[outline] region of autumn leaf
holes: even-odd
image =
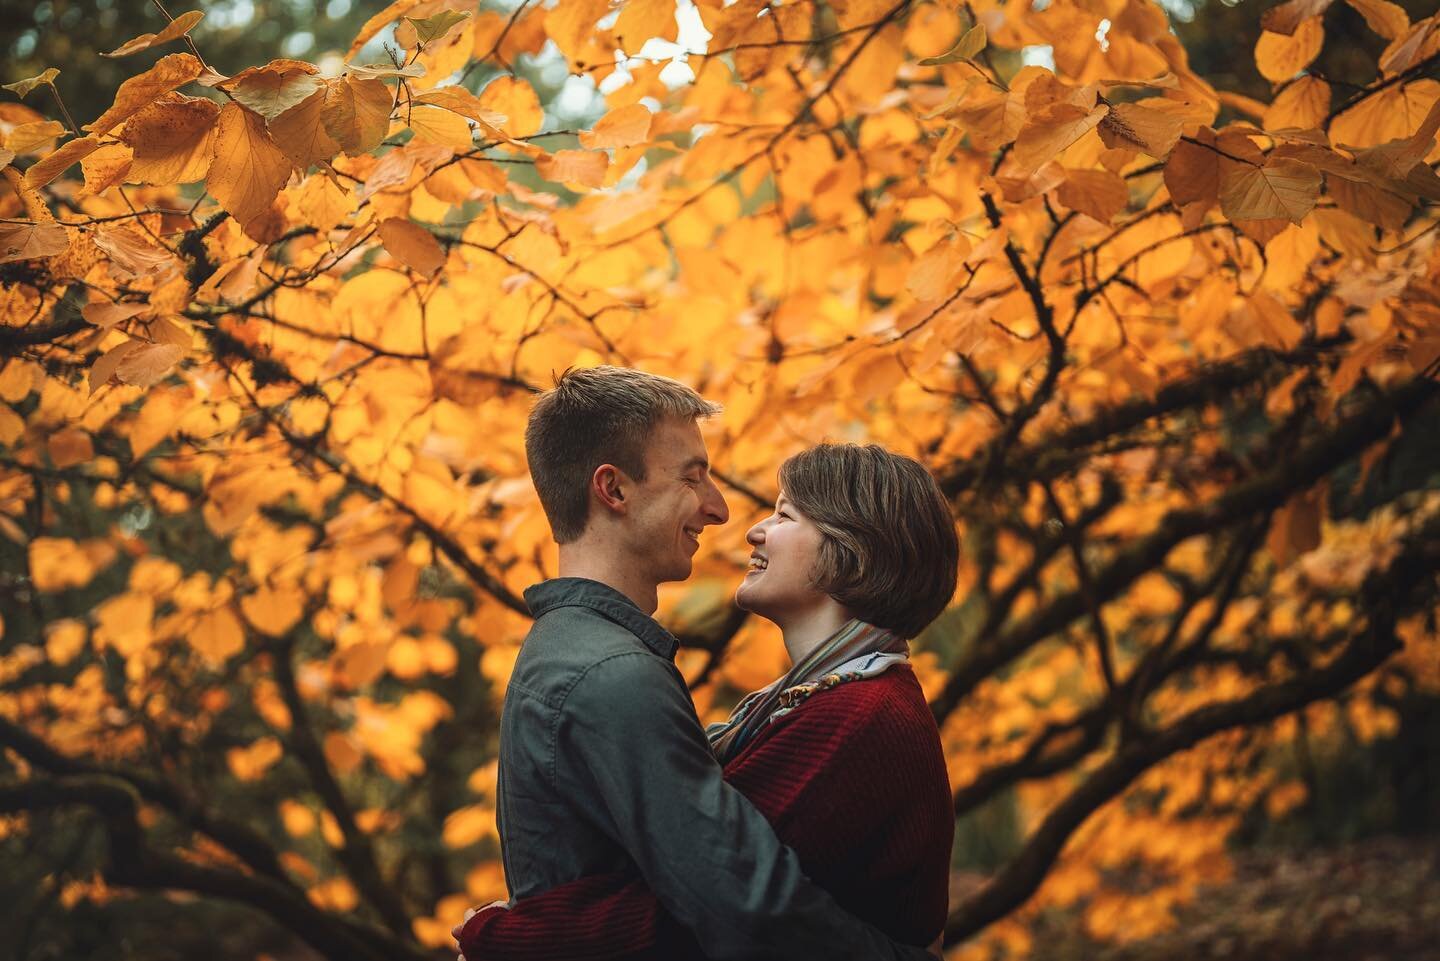
[[[469,150],[475,145],[470,128],[464,117],[456,113],[436,107],[414,106],[408,113],[408,123],[418,140],[450,147],[456,150]]]
[[[268,128],[272,137],[297,170],[303,171],[318,163],[331,159],[342,150],[341,146],[326,130],[323,120],[323,110],[328,94],[323,88],[268,122]]]
[[[49,183],[72,165],[82,160],[100,147],[100,141],[95,136],[87,136],[69,141],[30,167],[26,172],[25,178],[28,185],[34,188],[39,188]]]
[[[1319,18],[1303,20],[1290,35],[1266,31],[1261,34],[1255,49],[1255,60],[1261,75],[1275,83],[1287,81],[1311,63],[1319,53],[1324,41],[1324,28]]]
[[[314,65],[297,60],[281,59],[272,61],[264,66],[248,68],[217,85],[218,89],[228,92],[236,101],[271,121],[322,89],[325,83]]]
[[[445,86],[426,91],[415,98],[416,104],[429,104],[447,109],[491,128],[497,128],[505,124],[508,118],[503,114],[490,110],[483,106],[479,98],[463,87],[459,86]]]
[[[201,68],[199,60],[187,52],[164,56],[145,72],[122,83],[110,108],[97,119],[83,128],[97,134],[108,134],[113,128],[164,94],[200,77]]]
[[[54,80],[60,73],[58,69],[52,67],[35,76],[11,83],[0,85],[0,89],[11,90],[22,98],[27,97],[29,93],[39,86],[44,85],[53,86]]]
[[[37,148],[65,134],[66,130],[63,124],[56,121],[38,121],[16,126],[5,136],[5,149],[17,155],[22,155],[33,151]]]
[[[1328,118],[1331,101],[1331,90],[1328,83],[1311,75],[1304,75],[1285,87],[1266,110],[1262,122],[1266,130],[1279,130],[1287,128],[1311,129],[1321,127]]]
[[[176,16],[161,32],[143,34],[129,41],[112,51],[100,55],[113,58],[121,57],[155,47],[187,35],[200,21],[204,15],[201,11],[189,11]]]
[[[920,59],[918,63],[923,66],[933,66],[971,60],[986,47],[988,40],[984,25],[977,23],[964,33],[952,49],[939,56]]]
[[[1057,199],[1067,207],[1088,215],[1103,223],[1109,223],[1128,204],[1129,194],[1125,181],[1117,174],[1104,170],[1067,170],[1065,174],[1065,180],[1056,191]]]
[[[127,355],[145,346],[145,342],[137,339],[129,339],[111,348],[95,361],[91,367],[88,376],[88,388],[92,394],[109,383],[114,377],[117,366]]]
[[[69,247],[68,235],[63,227],[54,223],[0,223],[0,263],[49,257],[62,253]]]
[[[607,156],[601,152],[582,150],[561,150],[536,159],[536,172],[548,180],[594,188],[603,186],[609,163]]]
[[[493,80],[480,92],[479,98],[482,108],[506,116],[505,131],[512,137],[523,138],[539,132],[543,124],[544,114],[537,96],[529,83],[520,77],[500,76]]]
[[[1349,5],[1363,16],[1370,29],[1388,40],[1397,40],[1406,33],[1410,26],[1409,17],[1404,8],[1388,0],[1345,0]]]
[[[320,117],[326,133],[351,157],[366,153],[378,147],[388,132],[393,101],[390,89],[381,80],[344,77],[326,87],[324,101],[320,109]]]
[[[151,305],[142,303],[118,303],[101,300],[86,305],[81,312],[87,322],[98,327],[107,329],[125,320],[152,311]]]
[[[1100,121],[1097,129],[1101,139],[1110,149],[1136,149],[1162,161],[1168,156],[1181,135],[1182,123],[1179,116],[1137,103],[1113,105]]]
[[[672,0],[625,0],[619,17],[612,29],[616,43],[630,53],[637,53],[646,41],[655,38],[671,41],[677,40],[676,3]]]
[[[223,208],[243,224],[255,219],[268,212],[275,198],[288,179],[291,167],[289,160],[271,138],[261,117],[236,103],[229,103],[221,110],[215,130],[214,157],[206,178],[207,189]]]
[[[1266,31],[1287,36],[1293,35],[1296,30],[1302,23],[1321,16],[1335,0],[1289,0],[1265,11],[1261,18],[1261,24]]]
[[[1099,124],[1109,111],[1109,107],[1099,104],[1089,109],[1074,104],[1059,103],[1043,111],[1039,117],[1033,118],[1022,127],[1016,137],[1013,154],[1017,163],[1023,171],[1032,172],[1051,159]]]
[[[411,268],[425,275],[432,275],[443,266],[446,258],[445,252],[431,232],[410,221],[399,218],[390,218],[381,222],[378,229],[382,243],[387,251]]]
[[[219,105],[207,98],[189,97],[171,91],[131,116],[121,131],[120,139],[131,147],[132,155],[130,175],[136,181],[155,184],[188,183],[205,178],[212,161],[216,121],[221,111]]]
[[[470,16],[469,11],[443,10],[433,16],[417,19],[408,16],[403,18],[414,28],[416,41],[421,44],[428,44],[440,40],[451,30]]]
[[[1322,182],[1320,172],[1309,164],[1290,158],[1277,158],[1259,167],[1248,164],[1234,164],[1222,173],[1219,189],[1221,209],[1230,220],[1286,219],[1298,224],[1315,206]]]
[[[609,112],[598,121],[591,130],[581,132],[579,138],[581,145],[589,149],[624,148],[648,142],[653,115],[645,105],[636,103],[617,108]]]
[[[83,193],[87,195],[98,195],[118,183],[124,182],[129,173],[133,160],[133,152],[128,145],[121,143],[108,143],[103,145],[80,161],[85,183]]]
[[[162,380],[186,354],[185,348],[176,344],[143,343],[140,347],[128,352],[120,359],[115,368],[115,375],[121,382],[142,387],[150,387]]]
[[[93,238],[95,246],[109,255],[113,263],[131,276],[143,276],[152,274],[174,262],[174,256],[170,251],[159,246],[142,231],[122,224],[101,224],[95,231]]]

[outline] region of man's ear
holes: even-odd
[[[623,471],[611,464],[602,464],[595,471],[591,478],[590,491],[603,507],[617,514],[625,514],[628,509],[627,496],[631,482],[629,478]]]

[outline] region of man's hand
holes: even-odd
[[[459,940],[465,924],[475,915],[481,911],[493,908],[499,908],[508,910],[510,906],[508,901],[497,900],[482,906],[467,909],[460,923],[452,928],[452,937],[455,941],[458,950],[460,946]],[[462,953],[457,956],[457,961],[467,961]]]

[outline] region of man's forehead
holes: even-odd
[[[688,466],[693,463],[708,466],[708,452],[697,423],[693,421],[683,421],[671,419],[659,424],[653,434],[648,454],[657,462],[674,466]]]

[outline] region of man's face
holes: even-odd
[[[723,497],[710,475],[708,454],[696,421],[676,419],[663,420],[651,435],[646,451],[646,480],[638,484],[631,511],[630,546],[638,563],[642,563],[658,583],[689,578],[700,532],[707,526],[726,523],[729,513]]]

